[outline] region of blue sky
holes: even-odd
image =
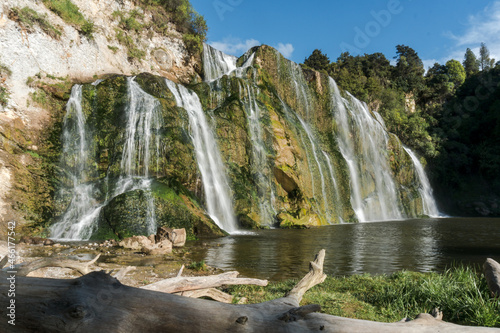
[[[253,45],[267,44],[277,48],[289,59],[300,63],[318,47],[334,61],[343,51],[348,51],[352,54],[383,52],[390,61],[395,55],[395,46],[399,44],[407,45],[416,50],[427,68],[437,62],[443,64],[450,59],[462,60],[467,46],[478,55],[480,42],[485,42],[493,58],[500,60],[500,0],[493,1],[475,0],[381,0],[321,1],[317,0],[305,1],[292,0],[284,1],[258,0],[191,0],[193,7],[204,16],[209,27],[208,43],[229,54],[240,56]]]

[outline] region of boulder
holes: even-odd
[[[147,237],[145,236],[133,236],[128,238],[127,238],[119,242],[119,246],[135,250],[141,250],[146,247],[154,245],[154,242],[150,242],[152,241]]]
[[[142,252],[149,255],[161,255],[168,254],[172,252],[172,243],[171,241],[167,239],[163,239],[163,240],[157,243],[152,243],[144,246],[141,250],[141,252]]]
[[[489,257],[483,265],[484,274],[489,288],[492,295],[492,297],[500,297],[500,264],[494,260]]]
[[[181,247],[185,245],[186,240],[187,236],[186,231],[184,228],[180,229],[174,229],[166,227],[160,227],[157,229],[157,233],[155,237],[155,242],[158,243],[165,239],[167,239],[172,243],[174,247]]]

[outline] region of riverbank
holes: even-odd
[[[175,248],[168,255],[147,255],[139,251],[123,248],[107,241],[105,242],[88,242],[56,243],[52,245],[37,245],[20,243],[16,244],[17,263],[30,262],[46,257],[89,261],[99,254],[100,256],[95,265],[95,270],[102,270],[113,273],[125,267],[131,266],[136,267],[119,281],[128,286],[139,287],[165,279],[175,277],[184,264],[183,276],[194,276],[218,274],[224,271],[208,266],[202,262],[192,261],[191,256],[192,251],[197,251],[201,247],[205,246],[203,242],[190,242],[189,246],[181,248]],[[27,276],[34,277],[61,279],[72,279],[81,276],[78,272],[67,268],[55,267],[45,267],[32,272]]]

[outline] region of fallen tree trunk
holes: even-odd
[[[175,293],[193,290],[214,288],[226,285],[250,285],[267,286],[268,282],[267,280],[263,280],[247,278],[238,278],[239,272],[233,271],[211,276],[187,277],[178,276],[176,277],[163,280],[141,287],[141,289],[164,292],[165,293]]]
[[[321,251],[311,266],[314,272],[305,277],[286,297],[258,304],[246,305],[225,304],[201,299],[196,299],[125,286],[104,272],[94,272],[73,280],[58,280],[22,277],[17,277],[15,284],[15,327],[9,325],[7,320],[0,320],[0,331],[29,332],[133,332],[308,332],[314,331],[337,332],[486,332],[500,330],[486,328],[461,326],[443,322],[430,315],[421,315],[415,320],[403,323],[383,323],[343,318],[314,312],[321,308],[317,305],[309,305],[300,307],[298,303],[305,291],[323,280],[322,262],[325,251]],[[0,280],[0,288],[9,289],[9,281],[4,276]],[[4,305],[0,310],[2,318],[9,318],[9,310]],[[7,293],[1,293],[0,298],[1,304],[9,304]]]
[[[27,276],[31,272],[42,268],[49,267],[56,267],[73,269],[83,275],[90,273],[93,270],[89,267],[92,265],[100,258],[100,253],[91,260],[85,262],[81,261],[56,257],[48,257],[42,258],[28,263],[24,263],[14,266],[18,276]]]

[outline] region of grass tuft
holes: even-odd
[[[18,8],[13,6],[9,13],[9,18],[19,23],[26,29],[30,32],[35,25],[40,27],[46,34],[56,39],[60,39],[61,31],[56,28],[47,20],[47,16],[38,13],[34,10],[28,7]]]
[[[55,13],[59,16],[67,23],[72,25],[76,28],[83,34],[90,38],[91,38],[94,31],[94,26],[93,22],[86,20],[79,10],[79,8],[69,0],[42,0],[46,7],[50,10]]]

